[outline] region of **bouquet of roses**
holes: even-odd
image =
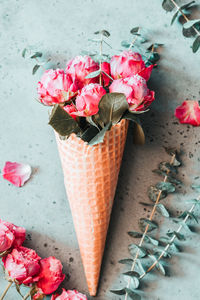
[[[142,133],[137,115],[147,110],[154,99],[154,91],[150,91],[147,86],[147,82],[151,74],[154,64],[145,65],[141,55],[130,50],[124,51],[118,55],[112,56],[108,62],[107,55],[103,54],[101,50],[99,55],[93,59],[89,56],[78,56],[68,61],[65,69],[46,70],[38,84],[39,101],[45,105],[53,107],[50,117],[49,124],[54,128],[59,152],[63,169],[65,185],[76,231],[89,290],[92,297],[96,294],[101,264],[110,217],[124,148],[129,120],[134,121]],[[103,37],[108,35],[108,31],[101,31],[100,49],[102,49]]]

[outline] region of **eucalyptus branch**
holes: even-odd
[[[150,217],[147,219],[150,221],[152,221],[154,215],[156,210],[156,208],[160,200],[162,192],[160,189],[156,200],[151,213]],[[145,228],[144,232],[139,243],[139,247],[141,247],[147,234],[150,224],[149,226],[148,222]],[[131,269],[131,272],[133,272],[140,252],[140,248],[138,248],[135,255]],[[168,169],[164,178],[163,182],[166,182],[169,174],[170,170]],[[174,154],[173,154],[170,163],[170,165],[173,165],[176,155]],[[128,279],[127,289],[129,289],[131,280],[131,278]],[[125,299],[126,300],[127,300],[128,296],[128,294],[126,290]]]
[[[102,54],[103,40],[103,35],[101,32],[100,47],[100,58],[99,65],[100,71],[99,80],[99,84],[102,85]]]
[[[7,286],[0,298],[0,300],[3,300],[7,293],[10,287],[12,286],[13,282],[14,281],[9,281]]]
[[[132,50],[131,49],[136,41],[137,40],[140,28],[139,26],[138,29],[137,33],[131,43],[128,50]]]
[[[160,255],[150,267],[141,275],[140,275],[139,279],[141,279],[148,273],[153,269],[154,269],[159,262],[165,254],[171,245],[177,237],[175,234],[174,234],[168,243],[163,250]],[[197,204],[193,204],[190,209],[189,212],[189,213],[187,213],[182,223],[176,231],[178,234],[181,231],[184,225],[187,221],[190,216],[190,212],[191,214],[192,213],[196,205]],[[196,199],[199,200],[200,200],[200,196]]]

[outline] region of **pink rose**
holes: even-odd
[[[76,107],[78,111],[77,115],[78,114],[80,116],[88,116],[95,115],[98,111],[98,106],[100,99],[101,101],[102,96],[106,94],[106,92],[104,88],[101,85],[97,84],[88,84],[90,85],[86,85],[82,90],[78,92],[78,95],[76,99]]]
[[[26,181],[30,178],[32,170],[31,169],[30,165],[26,164],[19,163],[15,162],[11,162],[7,161],[5,164],[5,165],[2,172],[3,174],[3,178],[7,180],[17,187],[19,187],[23,186]]]
[[[77,110],[74,104],[72,102],[72,104],[64,106],[63,108],[75,121],[77,117],[77,115],[75,114],[73,114],[77,112]]]
[[[70,290],[66,291],[64,288],[63,291],[61,295],[59,296],[58,294],[54,295],[52,295],[51,300],[87,300],[87,297],[84,295],[75,290]]]
[[[103,62],[101,65],[101,70],[105,72],[110,76],[111,76],[110,71],[110,63],[106,62]],[[108,86],[110,82],[110,78],[104,74],[103,73],[102,79],[103,77],[103,84],[104,86]]]
[[[97,83],[98,81],[98,77],[88,79],[84,78],[90,73],[95,71],[99,69],[99,64],[94,61],[91,57],[87,56],[76,56],[76,57],[70,60],[67,64],[66,69],[66,73],[70,75],[73,80],[73,81],[77,81],[79,89],[84,88],[82,87],[90,83]]]
[[[146,81],[141,77],[139,75],[135,75],[135,76],[128,77],[123,79],[114,80],[110,86],[109,89],[111,93],[113,92],[124,93],[126,97],[129,104],[129,109],[133,111],[138,111],[145,110],[154,100],[154,91],[150,91],[147,87]]]
[[[20,284],[24,283],[23,284],[27,285],[34,282],[34,281],[33,277],[37,275],[38,274],[40,270],[40,266],[39,262],[41,258],[40,258],[34,250],[20,246],[20,247],[13,249],[12,252],[2,259],[5,268],[8,274],[12,279],[16,279],[19,283]]]
[[[59,260],[52,256],[49,257],[41,260],[40,263],[41,269],[40,267],[40,272],[36,278],[35,279],[38,290],[38,293],[36,294],[34,299],[36,299],[43,294],[47,295],[53,293],[59,286],[63,280],[64,280],[65,276],[62,272],[62,268],[63,268],[61,263]]]
[[[137,74],[144,78],[147,81],[150,77],[153,67],[153,65],[148,66],[150,67],[145,67],[145,63],[142,59],[142,57],[139,53],[133,52],[131,50],[127,51],[123,51],[120,55],[116,55],[111,58],[110,66],[111,70],[111,75],[114,79],[125,78]]]
[[[18,247],[22,245],[25,239],[25,235],[26,233],[25,228],[19,227],[11,223],[3,221],[0,218],[0,253],[5,251],[11,248],[12,247]]]
[[[78,88],[75,80],[74,82],[70,76],[70,75],[65,74],[64,70],[58,69],[56,70],[50,69],[45,71],[42,77],[40,82],[38,82],[38,86],[37,90],[40,98],[39,97],[40,102],[46,105],[53,105],[57,103],[62,103],[72,98],[77,91]]]
[[[184,123],[193,125],[194,126],[200,126],[200,108],[199,103],[198,101],[190,100],[185,100],[181,105],[176,108],[175,112],[175,116],[179,119],[180,123]]]

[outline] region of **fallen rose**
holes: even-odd
[[[146,81],[140,76],[139,75],[135,75],[122,79],[118,79],[113,81],[109,88],[111,94],[113,92],[124,93],[129,104],[129,110],[134,111],[138,111],[145,110],[154,100],[154,91],[150,91],[147,87]]]
[[[41,260],[40,261],[40,272],[36,278],[34,279],[36,282],[36,287],[38,291],[34,296],[34,299],[37,299],[43,295],[47,295],[53,293],[59,286],[63,280],[64,280],[65,276],[62,272],[62,268],[63,268],[61,263],[59,260],[52,256],[49,257]]]
[[[185,100],[181,105],[176,108],[175,112],[175,116],[179,119],[180,123],[184,123],[193,125],[194,126],[200,126],[200,109],[199,102],[194,100]]]
[[[0,253],[4,252],[4,251],[8,250],[12,247],[18,247],[22,245],[25,239],[26,232],[25,228],[16,226],[13,224],[9,222],[6,222],[0,219]]]
[[[57,295],[52,295],[51,300],[87,300],[87,297],[84,295],[75,290],[70,290],[66,291],[64,288],[61,295],[55,294]]]
[[[73,81],[70,75],[65,74],[64,70],[60,69],[55,70],[51,69],[45,71],[41,79],[42,80],[38,82],[37,92],[38,90],[39,98],[40,102],[46,105],[53,105],[58,103],[62,103],[68,101],[77,92],[78,88],[76,81],[77,80]]]
[[[28,285],[36,281],[32,278],[38,274],[40,270],[40,266],[39,262],[41,258],[40,258],[34,250],[24,247],[20,246],[20,247],[13,249],[12,252],[2,259],[5,269],[10,278],[13,279],[17,280],[19,284],[23,284]]]
[[[67,63],[66,70],[66,74],[69,74],[74,82],[77,82],[78,86],[78,89],[80,89],[84,87],[86,85],[90,83],[97,83],[98,81],[98,77],[92,78],[86,78],[86,76],[93,72],[98,70],[99,68],[99,64],[94,61],[90,56],[76,56],[76,57],[72,59]]]
[[[78,93],[78,95],[76,99],[76,105],[77,111],[78,109],[77,115],[82,116],[88,116],[95,115],[98,111],[99,108],[98,107],[99,101],[101,100],[102,96],[106,94],[106,92],[104,88],[100,85],[91,83],[92,84],[87,85],[81,90]]]
[[[130,50],[128,51],[123,51],[120,55],[116,55],[111,58],[110,67],[111,71],[111,75],[114,79],[125,78],[137,74],[144,78],[147,82],[150,77],[153,68],[153,64],[148,67],[146,67],[141,55],[139,53],[133,52]]]
[[[26,181],[30,178],[31,174],[31,169],[30,165],[26,164],[19,163],[15,162],[11,162],[7,161],[5,164],[5,165],[2,172],[3,174],[3,178],[7,180],[16,186],[19,187],[23,186]]]

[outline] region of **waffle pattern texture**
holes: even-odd
[[[71,134],[67,140],[61,140],[56,133],[56,138],[64,175],[65,186],[76,232],[87,282],[90,295],[95,296],[97,292],[98,283],[108,227],[114,199],[116,187],[127,134],[128,120],[123,120],[112,127],[110,131],[106,132],[104,142],[93,146],[90,146],[74,134]]]

